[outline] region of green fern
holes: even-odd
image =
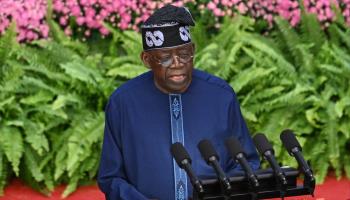
[[[6,158],[6,156],[3,151],[1,147],[0,150],[0,196],[3,196],[4,191],[3,190],[7,182],[8,176],[9,178],[10,171],[8,165],[9,164]]]
[[[12,23],[5,33],[5,34],[0,37],[0,66],[3,66],[9,57],[12,52],[13,49],[17,49],[19,45],[16,41],[16,27],[14,23]],[[1,72],[0,70],[0,75],[2,75]]]
[[[1,133],[0,142],[2,150],[11,164],[13,170],[18,177],[19,172],[19,168],[20,160],[23,154],[24,149],[23,148],[23,140],[20,132],[17,128],[4,126],[0,126],[0,135]]]
[[[301,32],[301,36],[302,40],[306,43],[311,43],[312,45],[311,52],[314,54],[318,54],[319,51],[325,40],[325,35],[317,18],[316,14],[310,13],[306,13],[304,9],[302,9],[301,20],[301,28],[300,26]]]

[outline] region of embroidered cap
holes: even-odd
[[[187,8],[183,7],[177,7],[169,4],[155,11],[143,24],[141,28],[142,30],[142,35],[143,49],[146,50],[157,49],[177,46],[191,42],[191,38],[190,33],[189,26],[194,26],[195,24],[191,14]]]

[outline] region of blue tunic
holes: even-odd
[[[113,93],[106,108],[106,121],[102,153],[98,178],[99,187],[106,194],[106,199],[115,200],[124,199],[128,200],[151,199],[171,200],[175,195],[174,186],[173,159],[170,153],[171,140],[171,127],[169,107],[169,95],[162,93],[155,85],[153,81],[153,73],[149,71],[127,82]],[[247,154],[251,166],[256,170],[259,166],[259,158],[254,147],[241,113],[234,91],[226,82],[216,77],[194,69],[192,81],[186,92],[181,94],[183,114],[184,144],[192,159],[192,166],[196,174],[200,176],[214,176],[214,170],[203,161],[196,145],[203,139],[209,139],[213,144],[220,157],[220,164],[227,174],[231,174],[241,169],[237,163],[233,162],[225,148],[224,142],[227,137],[234,136],[239,139]],[[192,194],[192,185],[188,183],[189,196]]]

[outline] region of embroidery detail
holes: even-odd
[[[181,109],[180,106],[178,99],[175,97],[172,105],[172,109],[173,109],[172,111],[175,118],[177,119],[179,118],[180,110]]]
[[[180,24],[177,22],[168,22],[170,23],[158,24],[143,25],[140,27],[145,28],[150,28],[165,27],[174,26]]]
[[[190,38],[189,26],[183,26],[185,27],[180,27],[179,30],[180,36],[183,41],[188,41],[191,37]]]
[[[177,193],[175,194],[179,195],[175,198],[178,200],[185,200],[185,191],[184,187],[185,187],[183,182],[180,180],[177,185]]]
[[[181,95],[179,94],[170,94],[169,97],[169,112],[171,120],[171,125],[172,143],[179,142],[181,142],[184,146],[184,136],[183,121]],[[184,200],[188,197],[187,178],[185,171],[180,168],[177,164],[174,158],[173,160],[174,172],[174,187],[175,195],[174,199],[177,200]]]
[[[151,31],[147,31],[145,35],[145,39],[146,43],[149,47],[152,47],[153,45],[157,46],[161,46],[163,44],[164,40],[164,36],[162,32],[160,31],[155,31],[152,33]]]

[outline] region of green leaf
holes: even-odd
[[[44,152],[48,152],[49,150],[49,144],[47,139],[44,133],[45,128],[44,124],[40,123],[35,123],[28,120],[26,120],[25,125],[25,131],[26,135],[25,139],[40,156],[44,154]]]
[[[32,175],[35,180],[35,181],[39,182],[43,180],[44,180],[44,175],[40,170],[39,166],[38,165],[39,161],[39,157],[35,155],[31,148],[26,145],[24,147],[24,162],[26,166],[27,166],[30,171]]]
[[[97,85],[97,83],[95,79],[95,75],[93,74],[97,74],[99,73],[97,70],[89,68],[83,63],[81,61],[75,60],[75,61],[63,64],[60,65],[61,68],[65,70],[65,73],[75,79],[77,79],[83,82],[85,82],[93,85]]]
[[[48,190],[52,192],[54,189],[55,185],[53,177],[51,171],[53,170],[49,167],[47,168],[49,169],[44,171],[44,175],[45,179],[44,180],[45,186],[46,186]]]
[[[2,149],[0,147],[0,196],[3,196],[3,191],[6,184],[6,183],[8,176],[8,171],[7,166],[8,164],[5,157],[5,154],[4,154]]]
[[[31,105],[35,105],[41,103],[45,103],[52,100],[53,96],[53,94],[52,93],[47,91],[42,90],[37,93],[33,95],[31,95],[21,99],[20,102],[24,104]]]
[[[277,66],[283,66],[282,70],[288,73],[288,74],[292,74],[296,71],[295,70],[294,66],[283,57],[277,49],[275,49],[271,46],[270,46],[259,37],[253,35],[243,34],[236,40],[240,41],[244,42],[244,43],[252,46],[258,50],[267,54],[265,55],[268,56],[272,58],[278,62],[280,64]]]
[[[302,59],[300,55],[300,53],[296,47],[301,44],[301,40],[300,37],[295,30],[291,26],[287,21],[279,17],[278,17],[276,18],[275,19],[276,26],[278,29],[278,37],[276,37],[277,42],[280,46],[281,49],[286,52],[286,57],[293,62],[298,66],[302,65]]]
[[[350,156],[348,155],[344,155],[344,168],[347,178],[350,179]]]
[[[245,70],[244,70],[236,76],[230,84],[234,89],[236,92],[237,93],[245,86],[249,84],[252,81],[256,81],[256,80],[265,76],[267,76],[272,72],[276,70],[275,68],[266,69],[262,68],[261,68],[252,67]]]
[[[8,98],[6,98],[6,99],[1,101],[0,104],[0,110],[2,110],[2,108],[9,104],[13,103],[15,99],[15,98],[16,97],[12,96]]]
[[[316,180],[317,184],[322,184],[327,176],[330,165],[326,157],[320,157],[316,160],[316,164],[312,166],[315,169],[316,173]]]
[[[78,184],[79,178],[80,178],[78,174],[74,174],[71,178],[67,186],[61,196],[63,198],[65,198],[70,194],[76,190]]]
[[[6,31],[0,38],[0,66],[3,66],[6,61],[10,55],[13,49],[17,48],[19,46],[17,42],[16,41],[16,34],[17,36],[16,29],[16,25],[13,21]]]
[[[67,170],[69,175],[71,177],[78,168],[82,161],[89,157],[92,152],[90,146],[102,138],[102,134],[104,129],[104,117],[103,113],[98,113],[98,115],[94,114],[93,115],[89,114],[85,116],[83,121],[80,117],[79,120],[80,123],[73,126],[71,130],[66,130],[72,133],[68,140],[68,145]]]
[[[346,96],[348,97],[341,98],[339,102],[338,100],[335,105],[335,112],[339,118],[343,116],[343,112],[345,108],[345,107],[350,106],[350,97]]]
[[[325,36],[320,24],[317,18],[317,14],[302,12],[301,19],[301,29],[303,41],[314,44],[313,45],[312,50],[313,54],[317,54],[325,40]]]
[[[133,78],[149,70],[145,67],[140,65],[128,63],[124,63],[126,64],[123,64],[119,67],[117,67],[110,69],[107,73],[108,76],[117,76],[129,79]]]
[[[78,105],[82,105],[83,103],[79,96],[78,96],[74,94],[68,94],[66,95],[58,95],[58,96],[54,102],[52,104],[52,110],[57,110],[62,108],[68,105],[73,103],[77,103]]]
[[[6,155],[7,159],[11,162],[12,167],[14,171],[17,176],[19,175],[19,166],[20,160],[23,154],[23,139],[19,130],[16,128],[4,126],[0,126],[0,136],[1,134],[0,141],[0,146]]]
[[[258,120],[255,114],[251,112],[243,107],[241,107],[241,110],[242,114],[246,120],[251,120],[249,121],[257,122]]]
[[[56,181],[61,177],[64,172],[66,168],[66,164],[65,162],[67,158],[67,148],[60,148],[56,155],[55,160],[55,165],[54,180],[56,180]]]

